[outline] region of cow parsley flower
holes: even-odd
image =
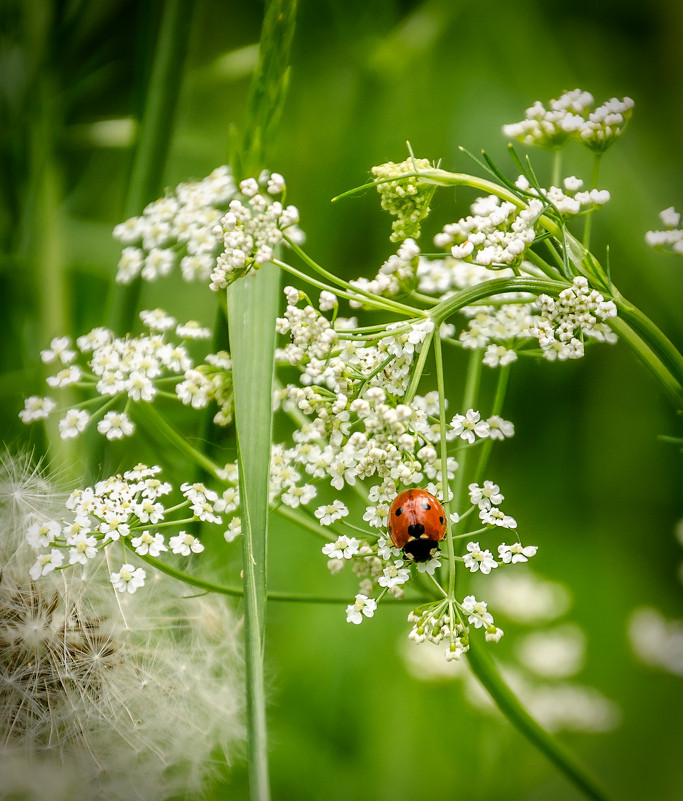
[[[346,607],[347,622],[358,624],[362,622],[363,616],[369,618],[373,616],[377,608],[377,601],[362,594],[356,594],[354,603]]]

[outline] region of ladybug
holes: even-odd
[[[433,495],[420,487],[403,491],[394,500],[389,510],[388,523],[388,534],[395,547],[402,549],[405,557],[408,561],[426,562],[439,551],[438,542],[444,539],[446,532],[446,514],[442,505]]]

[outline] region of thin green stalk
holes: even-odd
[[[189,457],[192,461],[199,465],[213,476],[220,477],[220,467],[205,455],[195,448],[181,435],[176,431],[156,409],[152,403],[140,403],[135,405],[139,415],[150,422],[152,430],[158,431],[182,453]]]
[[[375,303],[379,300],[378,296],[363,289],[353,285],[328,271],[316,262],[297,244],[290,239],[285,237],[289,246],[309,267],[332,283],[352,294],[353,299],[359,301],[364,297]],[[382,298],[384,307],[399,314],[407,315],[411,317],[428,315],[423,311],[387,298]]]
[[[608,801],[608,796],[599,786],[596,781],[568,750],[533,719],[504,681],[487,651],[487,646],[476,638],[471,638],[468,659],[473,672],[489,693],[499,708],[510,722],[555,765],[559,768],[572,783],[592,801]]]
[[[366,297],[360,297],[361,293],[355,290],[348,292],[314,278],[305,273],[278,259],[274,259],[273,263],[292,275],[320,289],[331,292],[337,296],[352,301],[362,302],[365,305],[371,308],[382,309],[395,313],[406,314],[406,310],[410,310],[410,316],[415,318],[419,311],[410,307],[405,307],[398,312],[394,305],[375,295],[370,295],[366,292]]]
[[[124,212],[125,218],[139,214],[145,205],[158,195],[169,150],[174,116],[180,89],[185,58],[191,27],[192,12],[195,4],[186,0],[168,0],[162,6],[162,16],[149,83],[146,93],[145,105],[137,140]],[[113,284],[113,291],[108,300],[108,314],[109,326],[119,333],[130,330],[140,294],[142,282],[139,278],[127,285]]]
[[[462,404],[463,413],[470,409],[474,409],[477,404],[482,368],[482,351],[478,349],[471,352],[469,359]],[[457,511],[461,506],[467,482],[467,473],[469,452],[470,448],[466,446],[460,457],[454,491],[454,505]]]
[[[442,480],[442,495],[444,508],[446,513],[447,531],[446,537],[447,547],[447,556],[449,565],[448,576],[448,597],[453,600],[455,596],[456,572],[456,561],[453,537],[453,528],[451,522],[451,492],[448,477],[447,463],[448,457],[446,434],[447,430],[446,419],[446,401],[442,349],[440,336],[434,337],[434,352],[436,368],[437,388],[439,399],[440,447],[440,457]]]
[[[563,151],[558,147],[553,154],[553,164],[551,182],[553,186],[559,187],[561,178]]]
[[[592,221],[595,209],[591,208],[588,212],[585,218],[583,238],[583,244],[586,249],[589,249],[590,244]],[[591,181],[591,190],[597,188],[602,153],[597,152],[594,157]]]
[[[683,356],[679,351],[660,329],[639,309],[622,297],[616,297],[614,301],[617,307],[618,317],[609,321],[613,329],[618,333],[623,330],[618,321],[623,320],[637,336],[641,338],[670,375],[670,384],[678,386],[678,404],[680,404],[683,397]]]
[[[420,380],[422,376],[427,357],[429,353],[432,340],[436,340],[440,339],[436,325],[426,336],[421,348],[416,365],[411,376],[410,382],[402,402],[408,405],[412,403],[418,388]]]
[[[491,412],[491,416],[500,415],[501,413],[507,389],[510,372],[510,364],[500,367],[496,389]],[[493,446],[493,440],[489,437],[484,442],[477,467],[474,477],[474,482],[479,483],[483,480]]]

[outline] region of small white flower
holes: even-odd
[[[481,550],[478,542],[471,542],[467,544],[468,553],[464,555],[464,561],[465,567],[473,573],[479,571],[483,574],[489,574],[491,570],[498,567],[498,564],[493,557],[492,553],[488,550]]]
[[[55,375],[47,378],[46,383],[51,387],[64,387],[72,385],[76,383],[81,379],[82,373],[81,368],[76,365],[71,365],[66,367]]]
[[[126,592],[133,594],[136,590],[144,585],[146,573],[142,568],[135,569],[133,565],[127,563],[123,565],[118,573],[114,572],[110,573],[110,580],[115,589],[122,593]]]
[[[487,604],[484,602],[478,602],[473,594],[465,597],[461,605],[464,610],[469,613],[468,619],[468,623],[476,628],[489,625],[493,623],[493,618],[487,610]]]
[[[98,526],[98,532],[105,534],[104,541],[118,541],[121,536],[125,537],[129,535],[130,531],[130,527],[127,522],[127,517],[122,514],[109,514],[102,523]]]
[[[494,415],[486,420],[490,428],[490,438],[496,440],[501,440],[514,436],[514,424],[499,417]]]
[[[490,624],[486,629],[485,634],[485,638],[486,642],[498,642],[502,637],[504,633],[502,629],[498,628],[493,624]]]
[[[98,424],[97,427],[98,432],[104,435],[110,440],[120,439],[126,436],[132,435],[135,429],[135,426],[125,413],[113,412],[108,412]]]
[[[224,533],[224,537],[227,542],[231,542],[241,535],[242,532],[241,519],[240,517],[233,517],[228,524],[228,528]]]
[[[517,528],[517,522],[513,517],[506,515],[498,507],[493,507],[489,509],[481,509],[479,516],[482,522],[487,525],[493,525],[505,528],[512,529]]]
[[[158,557],[162,551],[167,551],[168,549],[164,543],[164,538],[162,534],[158,532],[152,535],[148,530],[144,530],[140,536],[131,539],[131,543],[139,555],[149,555],[153,557]]]
[[[199,539],[184,531],[180,531],[178,535],[170,538],[169,544],[173,553],[188,556],[192,553],[198,553],[203,552],[204,548]]]
[[[69,553],[69,564],[74,564],[78,563],[84,565],[97,554],[97,541],[95,537],[83,531],[68,538],[67,542],[71,547]]]
[[[167,314],[163,309],[158,308],[153,310],[144,310],[140,312],[139,316],[143,323],[151,330],[161,332],[168,330],[176,324],[176,319]]]
[[[50,363],[58,361],[65,365],[73,361],[76,355],[75,351],[71,349],[71,341],[69,337],[57,337],[52,339],[49,349],[41,351],[41,358],[44,363]]]
[[[46,574],[61,566],[64,560],[64,556],[61,550],[54,548],[48,553],[40,554],[34,564],[30,569],[29,574],[32,579],[36,580],[41,576]]]
[[[380,537],[378,541],[378,556],[385,561],[398,558],[401,556],[401,551],[392,545],[388,539],[384,537]]]
[[[468,488],[470,496],[471,503],[479,506],[480,509],[486,510],[491,508],[491,505],[499,505],[505,499],[502,494],[498,485],[490,481],[486,480],[481,488],[477,483],[470,484]]]
[[[204,327],[199,323],[195,321],[188,321],[187,323],[177,325],[176,329],[176,333],[180,338],[185,339],[199,340],[202,339],[210,339],[211,335],[211,331],[208,327]]]
[[[470,444],[474,443],[476,438],[485,438],[489,436],[490,432],[490,428],[488,423],[482,420],[479,412],[469,408],[465,415],[455,415],[450,424],[456,435]]]
[[[326,311],[334,309],[337,304],[337,299],[335,295],[327,290],[323,290],[320,295],[319,300],[319,307],[320,311]]]
[[[509,546],[504,543],[498,546],[499,557],[504,564],[513,564],[527,561],[537,553],[538,546],[528,546],[524,547],[519,543],[514,543]]]
[[[60,438],[65,439],[75,437],[85,429],[89,420],[89,415],[84,410],[70,409],[62,420],[59,421]]]
[[[343,502],[337,499],[331,504],[318,507],[313,514],[320,519],[320,524],[325,526],[330,525],[335,521],[349,514],[349,510]]]
[[[441,558],[437,555],[430,559],[425,562],[417,562],[417,568],[418,572],[422,573],[426,573],[433,576],[435,572],[441,565]]]
[[[347,622],[358,624],[362,622],[363,615],[369,618],[373,616],[377,608],[377,603],[374,599],[370,598],[363,594],[357,594],[355,597],[355,603],[346,607]]]
[[[360,545],[359,540],[354,537],[349,537],[343,534],[334,542],[327,543],[322,549],[322,553],[332,559],[349,559],[358,553]]]
[[[32,422],[41,419],[46,419],[49,415],[56,407],[55,401],[48,397],[30,396],[25,401],[25,408],[19,414],[20,419],[25,423]]]
[[[410,569],[403,567],[404,563],[403,560],[395,560],[394,563],[384,568],[383,575],[378,580],[378,584],[388,589],[404,583],[408,581],[410,577]]]
[[[662,224],[669,228],[677,228],[680,222],[680,213],[677,212],[673,206],[661,211],[659,215]]]
[[[61,528],[58,522],[52,521],[47,521],[42,523],[35,523],[29,527],[26,534],[29,545],[35,550],[50,546],[61,533]]]

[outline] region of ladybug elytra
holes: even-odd
[[[426,562],[439,551],[438,542],[444,539],[447,529],[445,512],[441,503],[430,493],[423,489],[417,488],[403,491],[394,500],[390,508],[387,527],[389,536],[395,547],[402,549],[407,561]]]

